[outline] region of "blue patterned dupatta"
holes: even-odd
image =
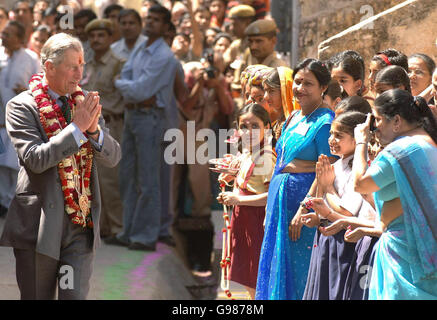
[[[422,281],[437,280],[437,149],[419,137],[401,137],[387,147],[380,155],[388,160],[392,167],[394,174],[403,209],[403,213],[406,241],[408,248],[410,273],[414,284]],[[376,201],[378,212],[381,212],[383,201]],[[377,193],[375,197],[378,200]]]
[[[293,242],[289,239],[288,232],[289,223],[296,212],[300,202],[305,196],[315,177],[315,173],[292,174],[281,171],[303,150],[313,141],[322,126],[331,123],[335,115],[331,110],[324,108],[319,108],[308,119],[304,117],[298,121],[292,121],[288,118],[289,125],[284,128],[276,146],[277,160],[274,172],[269,186],[266,213],[264,236],[261,252],[260,259],[256,292],[256,299],[266,300],[271,299],[301,299],[304,291],[311,252],[308,248],[312,246],[315,231],[305,227],[298,242]],[[304,131],[298,129],[305,121],[308,125]],[[293,117],[296,113],[289,116]]]
[[[387,299],[391,300],[418,299],[437,300],[437,156],[437,149],[418,137],[399,137],[378,155],[374,162],[382,160],[388,167],[380,172],[382,179],[386,174],[388,181],[395,181],[397,190],[403,210],[403,214],[388,224],[387,228],[381,236],[374,248],[374,260],[369,290],[369,300],[376,300]],[[382,199],[385,187],[374,194],[376,210],[380,216],[384,203]]]

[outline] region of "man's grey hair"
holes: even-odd
[[[83,52],[83,48],[81,43],[79,39],[65,33],[59,33],[50,37],[46,42],[41,50],[40,56],[43,69],[45,70],[45,62],[49,61],[55,65],[59,65],[63,60],[64,54],[67,50],[72,49]]]

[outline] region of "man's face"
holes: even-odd
[[[210,47],[213,45],[215,38],[215,37],[217,34],[217,32],[211,29],[208,29],[205,33],[206,44]]]
[[[84,63],[83,52],[73,49],[69,49],[65,51],[63,59],[60,63],[56,65],[48,61],[45,65],[48,83],[51,89],[60,95],[64,95],[74,93],[81,79],[82,79]]]
[[[243,39],[245,36],[244,32],[245,32],[246,27],[248,26],[248,22],[247,24],[244,19],[236,18],[231,18],[230,30],[234,36],[240,39]]]
[[[210,11],[212,15],[214,15],[220,19],[221,18],[225,15],[226,8],[224,3],[222,1],[218,0],[213,0],[210,4],[209,11]]]
[[[1,37],[3,46],[8,50],[13,52],[14,51],[18,50],[22,46],[22,42],[20,38],[18,36],[18,31],[16,27],[10,24],[7,24],[3,31],[2,30]]]
[[[50,35],[46,32],[42,31],[35,31],[31,36],[30,42],[30,46],[32,50],[33,50],[39,54],[46,41],[48,40],[49,36]]]
[[[33,19],[36,21],[41,21],[43,12],[48,8],[48,3],[44,1],[40,1],[36,2],[33,8]]]
[[[137,39],[141,32],[142,28],[141,23],[136,19],[134,15],[131,14],[124,16],[121,18],[119,23],[121,32],[123,38],[130,40]]]
[[[74,18],[74,23],[75,35],[83,42],[87,41],[87,35],[85,31],[85,28],[88,23],[89,22],[88,17],[81,17],[83,18],[75,19]]]
[[[168,28],[168,24],[164,22],[164,18],[163,15],[159,14],[160,13],[149,12],[146,19],[146,23],[144,28],[145,34],[149,37],[154,38],[158,38],[164,35]]]
[[[49,4],[45,1],[37,1],[34,6],[34,12],[37,11],[39,12],[44,11],[49,7]]]
[[[107,30],[101,29],[96,29],[98,30],[93,30],[88,33],[88,39],[91,47],[93,51],[98,52],[105,52],[109,49],[112,42],[112,37]]]
[[[114,30],[119,29],[118,14],[119,16],[120,10],[116,9],[115,9],[110,12],[109,13],[107,18],[112,21],[113,26],[114,28]]]
[[[195,19],[196,21],[199,25],[200,29],[204,31],[209,27],[211,18],[209,11],[205,10],[203,11],[197,12],[195,15]]]
[[[16,8],[14,11],[17,22],[18,21],[24,25],[27,25],[32,23],[33,18],[33,14],[29,6],[29,3],[25,2],[22,2],[18,3]]]
[[[230,40],[224,37],[221,37],[221,38],[217,40],[214,46],[214,51],[219,53],[222,54],[228,49],[231,43]]]
[[[274,52],[274,48],[276,43],[276,37],[269,38],[265,36],[249,36],[248,40],[249,42],[249,46],[252,56],[256,58],[257,60],[261,61],[263,60],[272,53]]]

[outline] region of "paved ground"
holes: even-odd
[[[220,212],[213,212],[213,218],[216,229],[215,242],[215,273],[218,286],[210,288],[208,293],[204,290],[187,290],[198,284],[184,264],[176,249],[167,246],[163,244],[158,244],[156,252],[146,253],[139,251],[131,251],[126,248],[106,245],[102,241],[102,246],[97,250],[91,282],[90,292],[88,298],[94,300],[132,300],[141,299],[168,300],[172,299],[179,300],[191,300],[195,298],[222,299],[227,299],[220,287],[218,262],[221,257],[221,238],[222,220]],[[12,300],[19,299],[19,292],[15,277],[15,260],[11,248],[0,247],[0,300]],[[234,299],[248,299],[244,288],[235,283],[231,283],[231,291]],[[0,218],[0,234],[3,228],[4,219]]]

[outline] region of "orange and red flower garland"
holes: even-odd
[[[85,228],[86,227],[92,228],[93,224],[90,212],[91,210],[91,201],[92,197],[90,187],[90,183],[93,155],[91,144],[88,140],[84,145],[82,145],[77,153],[71,156],[65,158],[57,165],[64,197],[65,210],[74,224],[78,224]],[[44,77],[43,73],[33,75],[29,83],[29,87],[36,102],[40,115],[40,120],[48,139],[56,135],[68,125],[59,106],[48,94],[48,85],[44,85],[42,81]],[[83,185],[82,193],[88,197],[88,211],[83,215],[78,202],[79,196],[75,188],[74,176],[79,175],[80,185]],[[71,96],[69,102],[73,111],[76,104],[84,100],[84,95],[79,86]],[[73,164],[74,160],[78,165],[78,170],[74,169]]]

